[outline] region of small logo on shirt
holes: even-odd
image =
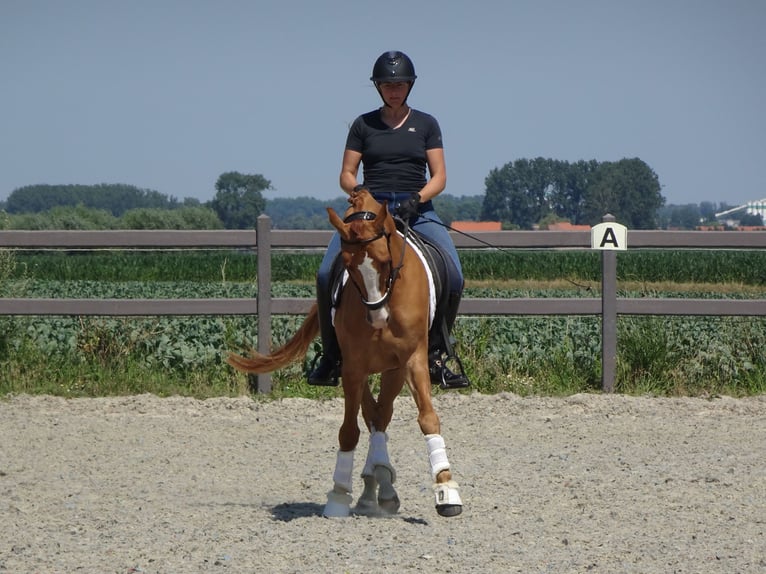
[[[409,132],[415,133],[416,132],[416,128],[414,127],[409,127],[408,129],[408,133]]]

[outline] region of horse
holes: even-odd
[[[417,421],[425,439],[437,514],[447,517],[456,516],[463,512],[459,486],[452,476],[444,439],[440,433],[440,420],[433,407],[428,366],[428,333],[434,305],[428,266],[407,238],[408,226],[400,233],[386,203],[378,203],[365,189],[350,194],[348,207],[343,219],[331,208],[327,208],[329,220],[340,236],[345,283],[334,312],[334,325],[342,356],[341,376],[344,399],[344,416],[339,430],[333,484],[323,511],[324,517],[347,517],[351,514],[354,455],[361,433],[358,422],[360,407],[369,435],[368,453],[362,470],[363,490],[354,509],[356,515],[393,515],[399,510],[400,500],[394,487],[396,473],[388,454],[388,427],[393,415],[394,402],[406,383],[417,407]],[[248,357],[232,353],[227,360],[236,369],[249,373],[271,372],[304,358],[311,342],[319,332],[318,307],[316,302],[290,341],[267,356],[250,349]],[[374,396],[368,379],[380,372],[379,396]]]

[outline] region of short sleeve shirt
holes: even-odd
[[[440,127],[435,117],[411,108],[410,115],[400,127],[394,129],[382,122],[380,110],[375,110],[359,116],[353,123],[347,136],[346,149],[361,153],[362,157],[364,185],[368,187],[373,194],[406,193],[419,192],[426,183],[426,151],[443,147]]]

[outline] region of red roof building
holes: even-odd
[[[502,229],[501,222],[497,221],[453,221],[450,226],[452,228],[458,231],[467,232],[494,231],[501,231]]]

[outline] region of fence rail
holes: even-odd
[[[255,248],[257,255],[257,297],[230,299],[90,299],[0,298],[0,315],[78,315],[131,316],[189,315],[258,315],[258,351],[269,352],[271,316],[283,314],[305,314],[313,302],[310,298],[271,298],[271,249],[323,249],[329,241],[332,232],[309,230],[272,230],[269,216],[261,215],[255,230],[187,231],[0,231],[0,248],[33,249],[135,249]],[[462,315],[600,315],[602,324],[602,388],[607,392],[613,391],[616,360],[616,319],[619,314],[639,315],[766,316],[766,299],[733,300],[729,299],[632,299],[616,297],[616,251],[602,251],[602,290],[600,298],[523,298],[505,299],[463,298],[459,310]],[[766,249],[766,232],[629,231],[629,248],[718,249]],[[485,249],[489,247],[505,249],[590,249],[591,237],[589,231],[502,231],[467,234],[450,232],[458,249]],[[259,375],[257,383],[258,392],[271,392],[270,375]]]

